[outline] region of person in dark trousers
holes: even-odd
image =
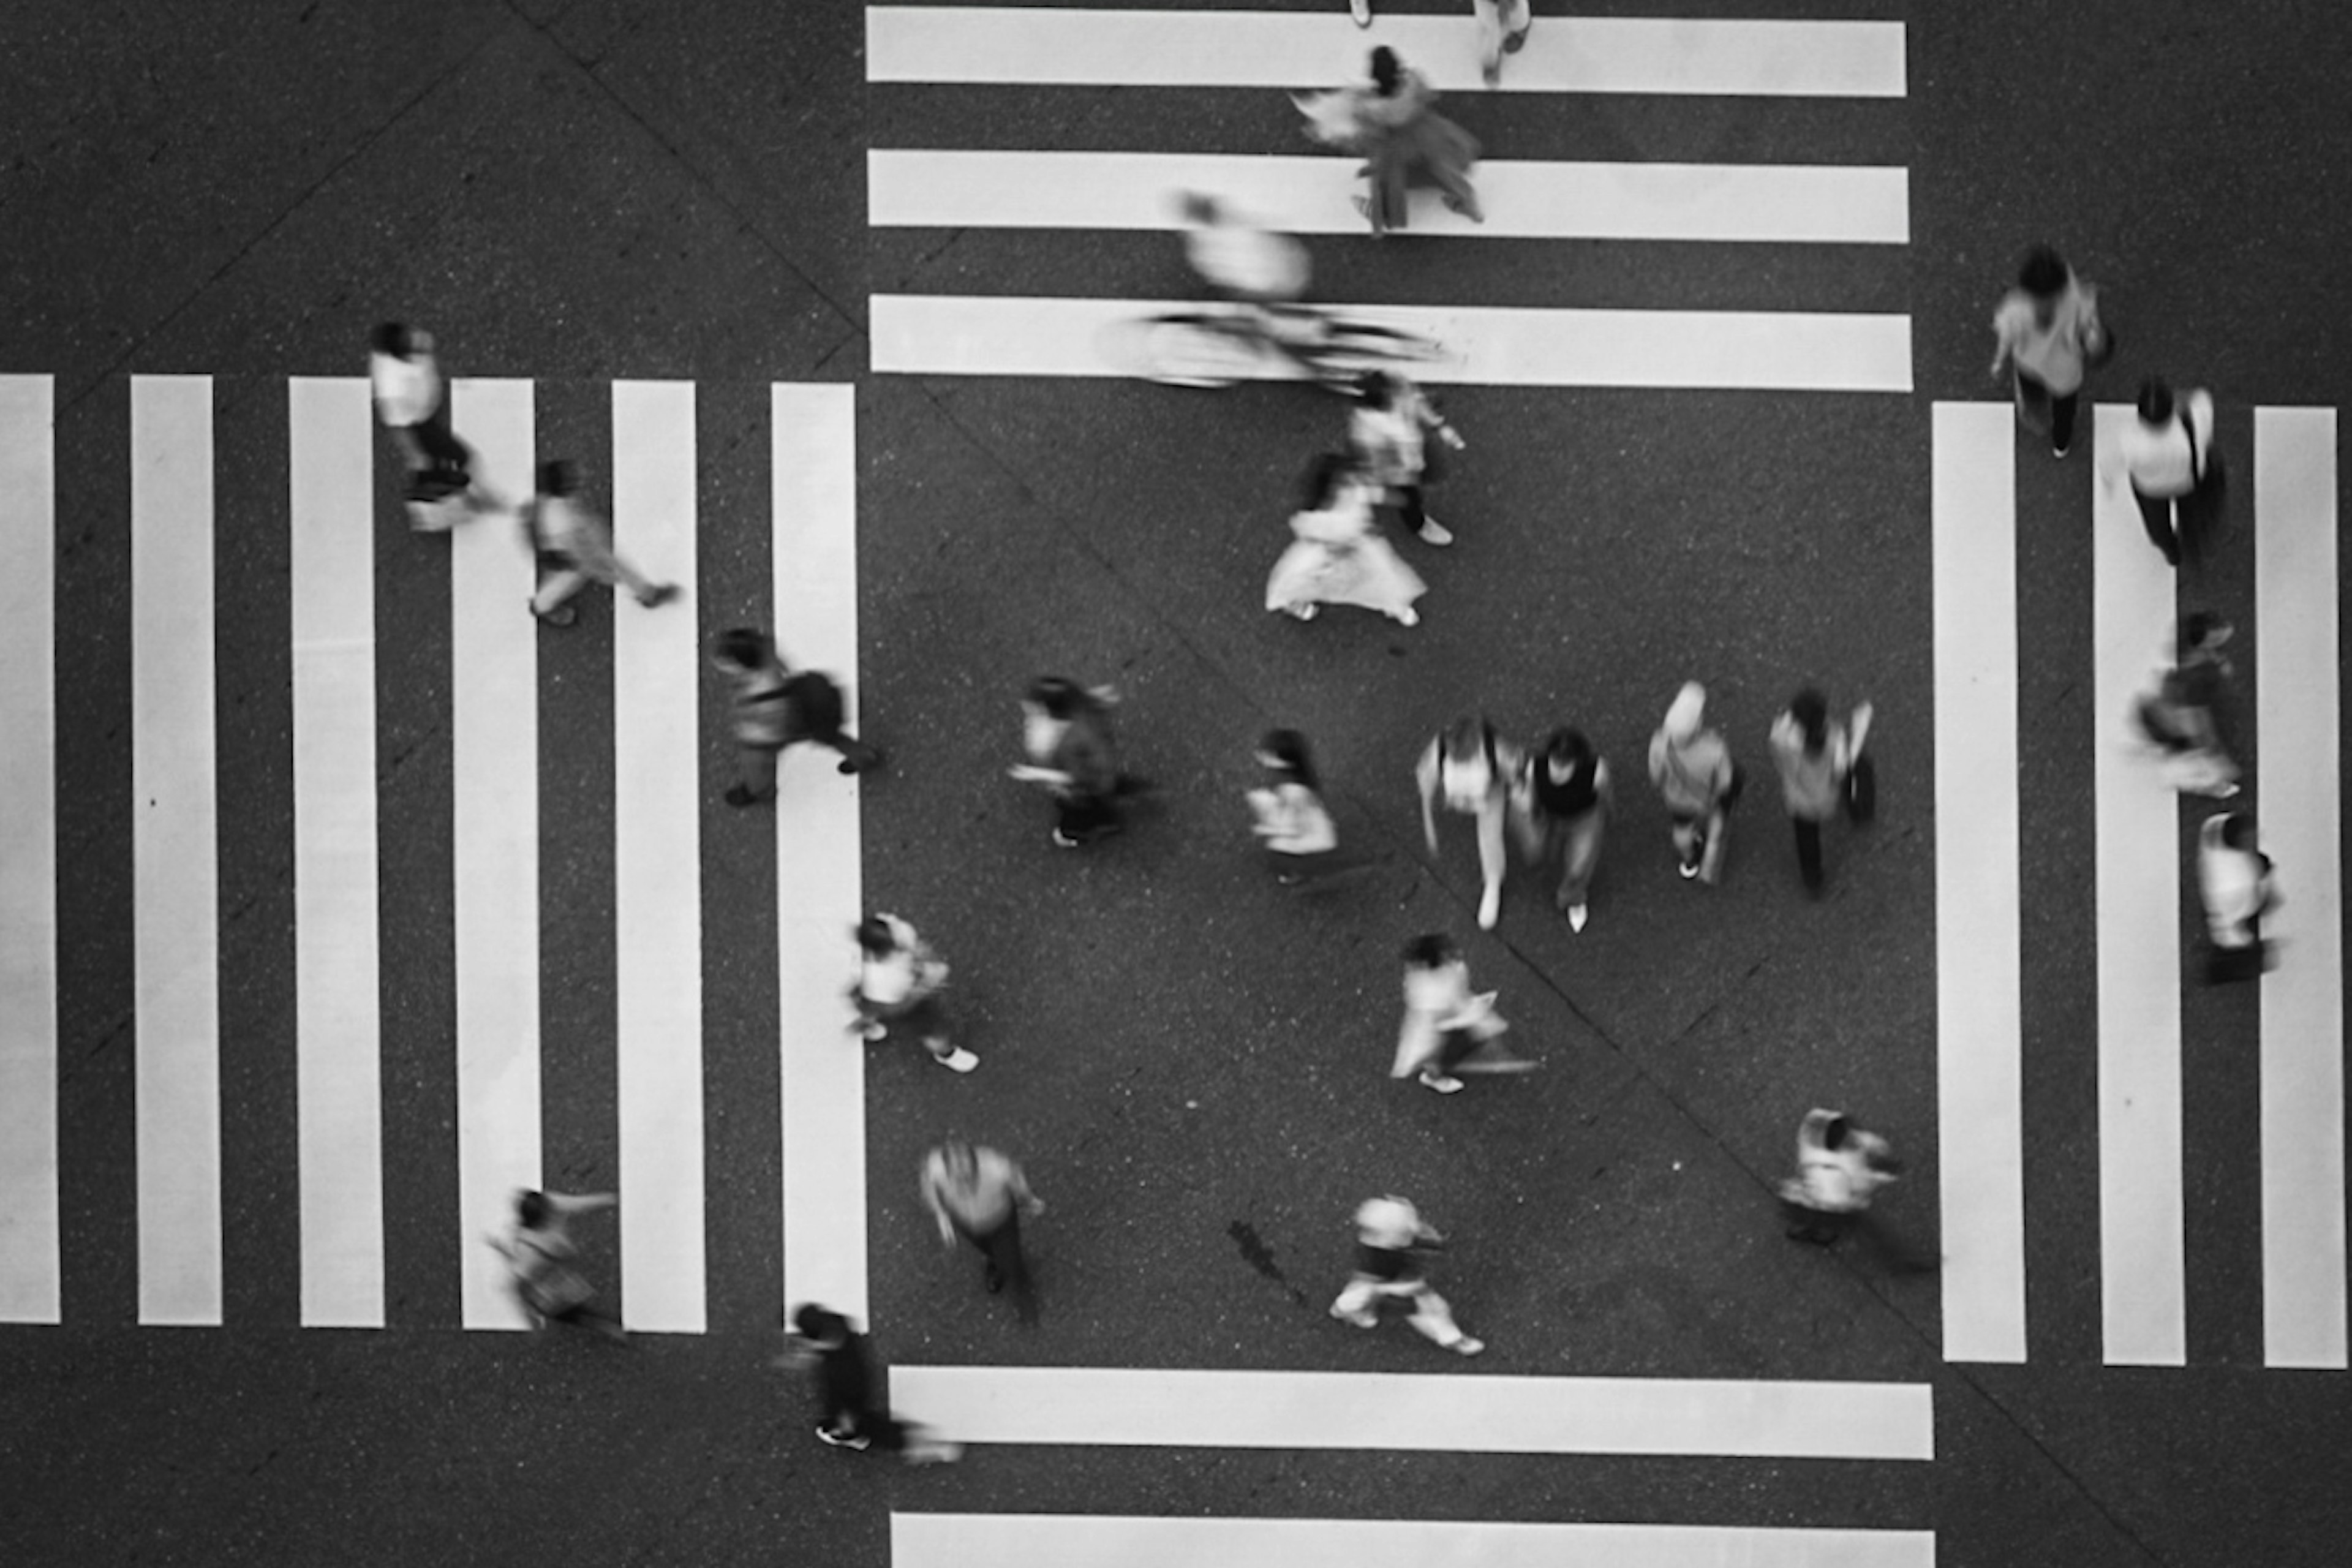
[[[2209,985],[2258,979],[2272,963],[2270,944],[2261,935],[2261,920],[2282,902],[2273,885],[2271,858],[2256,849],[2252,819],[2244,812],[2224,812],[2209,816],[2200,826],[2198,868],[2200,894],[2208,922],[2209,944],[2203,978]]]
[[[811,1372],[821,1411],[814,1435],[828,1445],[860,1451],[871,1449],[898,1454],[907,1464],[953,1462],[961,1457],[962,1446],[929,1436],[919,1426],[898,1419],[879,1402],[866,1337],[856,1331],[846,1317],[813,1302],[792,1310],[785,1320],[788,1328],[786,1351],[774,1361],[781,1367]]]
[[[1349,443],[1361,469],[1370,480],[1384,488],[1386,503],[1423,542],[1438,547],[1452,543],[1454,535],[1425,510],[1424,486],[1443,476],[1440,449],[1460,452],[1466,444],[1413,383],[1394,372],[1371,372],[1358,383],[1358,399],[1350,416]]]
[[[740,626],[719,633],[712,643],[712,663],[730,679],[731,720],[743,777],[725,793],[728,805],[744,807],[775,798],[778,754],[787,746],[806,742],[826,746],[841,754],[837,771],[846,775],[879,767],[886,759],[880,751],[848,733],[844,727],[845,707],[839,687],[821,671],[789,671],[766,632]]]
[[[2153,376],[2141,384],[2133,424],[2124,431],[2116,450],[2121,478],[2127,480],[2150,542],[2174,568],[2199,553],[2205,529],[2209,480],[2215,472],[2211,465],[2215,405],[2210,393],[2196,388],[2176,396],[2171,386]],[[2102,478],[2112,486],[2118,476],[2114,464],[2102,467]]]
[[[1651,740],[1647,769],[1671,819],[1680,876],[1716,883],[1721,874],[1729,815],[1742,792],[1744,781],[1718,731],[1705,725],[1706,690],[1698,682],[1685,682]]]
[[[2031,427],[2047,426],[2054,457],[2063,458],[2071,449],[2080,394],[2088,369],[2105,362],[2112,352],[2112,340],[2100,320],[2095,287],[2079,279],[2065,260],[2047,245],[2036,245],[2024,257],[2017,286],[2005,296],[1993,319],[1997,347],[1991,374],[2011,371],[2020,422]]]
[[[976,1069],[980,1059],[972,1051],[953,1045],[948,1037],[945,1013],[940,998],[949,978],[949,966],[908,922],[891,913],[869,914],[854,931],[860,951],[860,974],[850,994],[857,1016],[853,1026],[868,1043],[883,1040],[894,1026],[920,1039],[931,1059],[961,1075]]]
[[[1572,931],[1580,931],[1588,922],[1590,889],[1602,846],[1607,819],[1613,807],[1613,794],[1608,766],[1580,731],[1563,728],[1549,734],[1526,762],[1514,802],[1526,859],[1558,878],[1554,906],[1566,914]]]
[[[1056,819],[1052,837],[1055,846],[1070,849],[1120,830],[1119,801],[1144,789],[1144,782],[1123,772],[1109,710],[1120,700],[1115,688],[1107,685],[1087,689],[1061,677],[1044,677],[1031,683],[1023,700],[1024,762],[1008,770],[1013,779],[1043,786],[1056,802]]]
[[[436,360],[431,334],[396,321],[378,324],[370,334],[370,380],[378,419],[399,440],[408,474],[404,494],[414,528],[420,531],[445,531],[466,514],[497,509],[499,503],[475,483],[471,472],[473,453],[452,431],[446,384]]]
[[[1899,1272],[1920,1272],[1926,1268],[1872,1212],[1875,1193],[1899,1177],[1903,1168],[1885,1137],[1864,1129],[1841,1111],[1817,1108],[1808,1112],[1797,1133],[1797,1173],[1780,1184],[1788,1237],[1827,1248],[1853,1235],[1878,1251]]]
[[[1851,730],[1829,717],[1825,700],[1817,689],[1801,689],[1769,731],[1769,745],[1782,785],[1784,804],[1792,823],[1801,878],[1808,892],[1818,897],[1823,887],[1821,826],[1835,818],[1845,800],[1847,782],[1867,733],[1873,710],[1867,702],[1855,709]]]
[[[1033,1219],[1045,1213],[1045,1205],[1032,1194],[1021,1168],[1002,1152],[959,1139],[946,1142],[928,1154],[920,1173],[920,1195],[936,1222],[942,1244],[952,1247],[960,1237],[983,1255],[983,1285],[991,1295],[1011,1288],[1023,1323],[1033,1324],[1038,1320],[1034,1290],[1021,1247],[1020,1221],[1024,1212]]]
[[[506,1235],[484,1237],[508,1261],[516,1295],[534,1330],[557,1325],[591,1329],[616,1342],[627,1338],[618,1317],[594,1303],[595,1289],[573,1266],[579,1251],[568,1230],[571,1220],[583,1214],[618,1208],[618,1198],[613,1194],[574,1194],[526,1190],[517,1193],[514,1222]]]

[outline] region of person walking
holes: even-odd
[[[1288,521],[1295,541],[1276,562],[1267,582],[1265,606],[1304,621],[1315,618],[1323,605],[1348,605],[1375,610],[1408,627],[1420,624],[1413,602],[1426,593],[1426,585],[1378,531],[1373,508],[1381,491],[1347,455],[1332,453],[1315,458],[1304,479],[1301,508]]]
[[[853,931],[861,953],[859,977],[849,992],[856,1016],[851,1027],[869,1043],[886,1039],[894,1026],[917,1037],[933,1060],[960,1075],[971,1072],[980,1064],[977,1055],[950,1042],[940,996],[948,982],[950,968],[910,923],[891,913],[868,914]]]
[[[2210,392],[2194,388],[2178,396],[2164,381],[2152,377],[2142,382],[2134,423],[2123,431],[2115,463],[2102,465],[2102,479],[2111,486],[2120,478],[2128,482],[2148,538],[2171,566],[2179,567],[2185,554],[2195,556],[2202,541],[2203,502],[2211,468],[2214,403]]]
[[[2181,793],[2227,799],[2239,794],[2239,768],[2224,748],[2216,714],[2232,668],[2221,650],[2234,633],[2230,624],[2209,612],[2193,612],[2181,619],[2177,637],[2178,655],[2158,668],[2153,688],[2137,698],[2133,714],[2140,734],[2157,749],[2166,781]]]
[[[1590,891],[1613,804],[1613,791],[1607,764],[1580,730],[1560,728],[1547,735],[1533,755],[1525,761],[1512,803],[1526,860],[1556,880],[1555,907],[1566,914],[1572,931],[1580,932],[1588,922]]]
[[[1255,757],[1265,774],[1265,782],[1244,795],[1254,816],[1253,828],[1278,885],[1296,889],[1316,883],[1353,867],[1342,861],[1336,826],[1322,798],[1319,779],[1305,735],[1294,730],[1279,729],[1267,731],[1258,742]]]
[[[719,633],[712,642],[712,663],[730,681],[730,720],[742,777],[726,791],[725,804],[739,808],[775,799],[779,755],[787,746],[805,742],[826,746],[841,754],[835,771],[848,775],[879,767],[886,760],[884,753],[845,730],[845,702],[838,685],[821,671],[793,671],[785,666],[769,634],[753,627],[736,627]]]
[[[394,435],[402,450],[407,475],[404,495],[414,531],[443,531],[474,512],[497,510],[499,503],[472,479],[472,451],[452,433],[446,385],[429,333],[396,321],[378,324],[370,333],[370,375],[373,403],[380,423]]]
[[[1867,701],[1855,708],[1850,728],[1830,718],[1823,695],[1811,687],[1801,689],[1770,728],[1769,746],[1781,784],[1784,805],[1792,824],[1801,874],[1808,893],[1819,898],[1823,885],[1821,828],[1846,804],[1848,782],[1860,756],[1874,710]]]
[[[1402,950],[1404,1011],[1391,1075],[1394,1079],[1412,1076],[1424,1087],[1448,1096],[1465,1088],[1456,1073],[1514,1074],[1535,1070],[1536,1063],[1511,1055],[1496,1044],[1510,1025],[1495,1011],[1496,992],[1472,993],[1466,963],[1456,943],[1442,933],[1430,933],[1411,940]]]
[[[1022,1322],[1034,1325],[1037,1318],[1034,1291],[1021,1247],[1020,1220],[1024,1211],[1033,1220],[1045,1213],[1045,1205],[1034,1196],[1019,1166],[1000,1152],[959,1139],[948,1142],[928,1154],[920,1174],[920,1194],[936,1224],[942,1243],[952,1247],[959,1237],[983,1255],[983,1288],[992,1295],[1011,1287]]]
[[[1358,398],[1350,415],[1349,444],[1364,477],[1382,489],[1384,501],[1423,542],[1435,547],[1450,544],[1455,536],[1424,510],[1424,486],[1443,477],[1442,451],[1460,452],[1467,445],[1415,384],[1400,374],[1369,372],[1358,384]]]
[[[1502,56],[1521,50],[1532,22],[1528,0],[1470,0],[1477,26],[1483,79],[1488,89],[1500,85]]]
[[[1383,46],[1370,51],[1369,81],[1318,94],[1294,95],[1294,101],[1307,120],[1306,133],[1310,139],[1363,155],[1367,161],[1360,175],[1369,181],[1368,192],[1354,200],[1376,237],[1408,226],[1408,190],[1416,183],[1436,184],[1447,206],[1475,222],[1485,221],[1469,173],[1481,152],[1475,137],[1431,108],[1438,96],[1421,74],[1403,66],[1393,51]]]
[[[1923,1267],[1872,1212],[1875,1193],[1899,1177],[1903,1168],[1885,1137],[1862,1128],[1841,1111],[1817,1108],[1808,1112],[1797,1131],[1797,1173],[1782,1182],[1780,1193],[1786,1221],[1785,1234],[1791,1239],[1826,1247],[1857,1233],[1903,1272],[1919,1272]]]
[[[591,580],[628,588],[642,606],[655,608],[677,599],[682,591],[676,584],[652,584],[614,552],[610,524],[580,499],[577,466],[560,458],[540,466],[538,492],[522,510],[521,519],[528,541],[542,570],[538,589],[529,605],[532,614],[549,625],[565,628],[576,624],[577,611],[568,602]]]
[[[1056,822],[1051,837],[1057,847],[1071,849],[1121,830],[1118,802],[1145,789],[1144,781],[1124,771],[1109,715],[1120,694],[1109,684],[1087,689],[1061,677],[1045,677],[1033,681],[1023,700],[1024,762],[1007,771],[1013,779],[1040,785],[1056,801]]]
[[[1484,1342],[1465,1333],[1455,1322],[1449,1303],[1430,1286],[1426,1276],[1425,1255],[1444,1246],[1444,1237],[1423,1221],[1413,1205],[1402,1197],[1388,1195],[1365,1200],[1355,1212],[1356,1241],[1353,1270],[1348,1284],[1328,1310],[1332,1317],[1368,1330],[1378,1327],[1383,1307],[1407,1307],[1412,1327],[1433,1342],[1463,1356],[1475,1356],[1486,1349]]]
[[[951,1463],[961,1458],[963,1446],[930,1436],[919,1426],[898,1419],[879,1403],[866,1336],[856,1331],[846,1317],[814,1302],[793,1309],[785,1318],[787,1345],[772,1363],[788,1370],[810,1372],[821,1411],[814,1435],[828,1446],[898,1454],[906,1464]]]
[[[1706,694],[1703,686],[1695,681],[1684,684],[1650,743],[1648,772],[1671,817],[1680,874],[1685,879],[1702,878],[1711,885],[1718,880],[1727,837],[1727,816],[1742,791],[1742,779],[1719,733],[1704,726]]]
[[[2018,285],[2005,296],[1993,319],[1997,350],[1990,372],[1997,378],[2009,368],[2021,424],[2049,432],[2054,456],[2063,459],[2071,449],[2080,392],[2087,369],[2104,363],[2113,353],[2113,341],[2099,317],[2095,287],[2079,279],[2063,258],[2048,245],[2035,245],[2027,254],[2021,268]]]
[[[1477,920],[1481,930],[1492,930],[1498,923],[1507,857],[1504,839],[1511,788],[1525,768],[1520,748],[1503,738],[1482,714],[1461,717],[1423,749],[1415,769],[1427,849],[1433,857],[1438,849],[1434,810],[1441,797],[1448,812],[1475,818],[1483,889]]]
[[[2261,936],[2260,921],[2282,902],[2273,884],[2271,858],[2256,849],[2252,820],[2243,811],[2210,815],[2200,826],[2198,858],[2199,888],[2208,923],[2209,942],[2204,977],[2209,985],[2256,979],[2273,964],[2271,945]]]
[[[582,1215],[618,1208],[618,1196],[609,1193],[579,1195],[522,1189],[516,1194],[514,1220],[505,1235],[487,1235],[484,1239],[508,1261],[511,1288],[534,1331],[556,1325],[591,1329],[612,1340],[622,1341],[627,1336],[618,1317],[596,1304],[594,1289],[574,1266],[579,1250],[570,1233],[570,1222]]]

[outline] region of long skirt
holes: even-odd
[[[1278,611],[1307,604],[1351,605],[1400,618],[1427,590],[1426,584],[1384,540],[1372,536],[1339,549],[1307,540],[1296,542],[1279,558],[1267,584],[1266,608]]]
[[[1455,123],[1432,111],[1424,111],[1407,124],[1377,138],[1367,149],[1370,185],[1369,216],[1375,232],[1408,227],[1408,194],[1414,184],[1433,184],[1473,215],[1479,209],[1469,173],[1481,151],[1475,139]]]

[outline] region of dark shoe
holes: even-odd
[[[1518,53],[1524,46],[1529,29],[1526,26],[1507,36],[1502,46],[1506,53]]]
[[[771,790],[754,794],[743,785],[739,784],[730,787],[723,797],[729,806],[741,808],[771,801],[774,798],[774,792]]]
[[[1005,1282],[1002,1272],[992,1261],[985,1266],[983,1279],[985,1290],[992,1295],[1001,1293]]]
[[[550,611],[541,613],[532,604],[531,610],[533,616],[546,625],[560,628],[572,627],[576,623],[578,615],[576,607],[569,605],[559,605]]]
[[[659,607],[678,598],[683,591],[677,584],[669,584],[656,586],[651,592],[640,598],[639,603],[646,608]]]

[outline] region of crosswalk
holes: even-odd
[[[1382,14],[1363,32],[1339,10],[1148,11],[1103,8],[877,5],[866,9],[866,79],[901,95],[944,88],[1274,89],[1326,87],[1360,77],[1367,46],[1388,44],[1444,92],[1483,92],[1471,16]],[[1599,300],[1536,307],[1465,299],[1433,306],[1350,300],[1333,308],[1437,339],[1445,352],[1420,378],[1454,384],[1900,393],[1912,390],[1911,321],[1899,311],[1613,308]],[[872,148],[867,162],[868,223],[877,231],[995,229],[1072,235],[1178,229],[1175,193],[1207,191],[1269,229],[1371,246],[1353,205],[1353,157],[1062,147],[921,146]],[[1478,165],[1485,223],[1446,212],[1433,192],[1416,195],[1409,234],[1476,242],[1619,242],[1872,247],[1897,264],[1910,237],[1908,169],[1857,163],[1532,161],[1499,155]],[[1521,95],[1634,93],[1774,100],[1902,100],[1907,91],[1905,25],[1895,21],[1546,16],[1505,74],[1502,90]],[[1112,377],[1134,374],[1116,345],[1122,324],[1181,306],[1166,300],[1028,296],[1012,276],[982,279],[998,291],[958,294],[878,292],[869,300],[874,371],[897,374]]]

